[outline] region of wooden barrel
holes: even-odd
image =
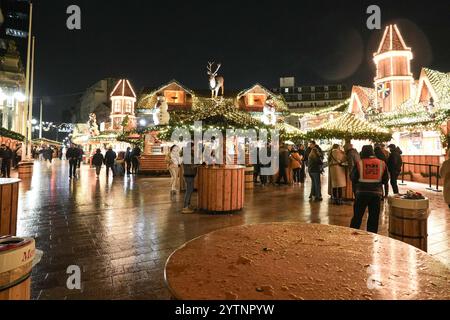
[[[198,209],[211,213],[221,213],[237,211],[243,209],[244,205],[245,187],[245,166],[230,165],[225,166],[213,166],[207,167],[203,166],[199,168],[198,175]]]
[[[18,165],[18,175],[20,179],[22,179],[31,178],[33,174],[33,168],[34,164],[31,160],[30,162],[20,162]]]
[[[18,194],[20,179],[0,179],[0,236],[12,235],[16,235],[17,216],[18,198]]]
[[[24,239],[12,237],[0,237],[0,300],[30,300],[30,286],[31,282],[30,277],[32,269],[32,265],[35,254],[35,240],[30,238]]]
[[[249,190],[254,189],[254,168],[253,166],[249,166],[245,168],[245,189]]]
[[[424,251],[427,251],[427,221],[429,213],[429,199],[419,200],[409,200],[396,197],[389,197],[389,237],[405,242]]]

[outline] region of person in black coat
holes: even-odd
[[[67,149],[66,154],[66,159],[70,160],[69,161],[69,179],[76,178],[76,171],[78,163],[79,156],[79,151],[72,143],[70,147],[70,148]]]
[[[97,178],[99,177],[101,170],[101,168],[105,161],[104,157],[102,154],[100,149],[97,149],[95,154],[92,159],[92,165],[95,166],[96,170],[96,174]]]
[[[115,167],[114,169],[115,163],[115,159],[116,161],[117,156],[116,152],[113,151],[112,147],[109,147],[108,151],[106,152],[105,156],[106,174],[108,178],[109,176],[109,169],[113,170],[112,171],[113,177],[116,176]]]
[[[279,151],[279,176],[278,174],[277,184],[281,184],[281,179],[283,179],[283,184],[288,184],[288,181],[286,169],[288,168],[289,164],[289,152],[285,145],[283,144],[282,144]]]
[[[133,150],[131,154],[132,164],[132,172],[133,174],[137,174],[139,170],[139,158],[141,155],[141,150],[137,145]]]
[[[402,170],[402,167],[403,163],[401,155],[402,153],[400,149],[393,144],[392,144],[388,146],[388,147],[390,151],[390,155],[388,159],[387,160],[387,165],[390,176],[390,181],[394,194],[398,194],[399,193],[399,189],[397,183],[398,178]]]
[[[6,178],[10,178],[11,162],[13,157],[13,153],[11,149],[9,147],[4,144],[1,145],[0,154],[0,158],[2,158],[1,167],[1,172],[3,177]]]
[[[130,147],[128,147],[126,151],[124,159],[126,164],[126,171],[129,176],[131,174],[132,158],[132,152]]]

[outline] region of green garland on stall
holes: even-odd
[[[338,130],[321,129],[317,129],[307,133],[306,136],[307,139],[315,139],[330,140],[334,139],[351,140],[368,140],[379,143],[391,141],[392,137],[392,133],[387,133],[368,131],[355,132]]]
[[[12,139],[23,142],[25,139],[25,137],[24,136],[20,134],[2,127],[0,129],[0,136]]]

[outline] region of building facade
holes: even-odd
[[[327,107],[341,103],[350,97],[350,93],[344,84],[339,84],[304,86],[297,86],[294,77],[285,77],[280,79],[280,87],[272,89],[273,92],[283,96],[291,112],[307,112],[319,108]]]
[[[98,122],[105,122],[109,121],[108,117],[111,110],[110,96],[119,80],[112,78],[107,78],[97,82],[86,90],[81,96],[78,103],[72,108],[72,123],[82,123],[87,122],[91,113],[98,113],[97,118]]]
[[[24,62],[26,59],[27,44],[29,23],[29,12],[30,0],[0,0],[0,50],[6,51],[8,48],[8,41],[13,40],[16,44],[19,54]]]

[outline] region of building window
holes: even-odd
[[[180,90],[165,90],[164,93],[164,95],[168,104],[170,104],[183,105],[185,102],[185,92]]]
[[[339,98],[342,98],[343,94],[342,96],[342,92],[339,92],[338,95]]]
[[[316,96],[315,98],[315,94],[311,94],[311,100],[315,100]]]
[[[299,94],[298,96],[298,100],[302,100],[302,94]]]
[[[302,88],[300,87],[298,87],[298,92],[302,92]]]
[[[329,90],[328,86],[324,86],[324,91],[328,91]]]
[[[284,91],[286,94],[289,93],[289,89],[287,88],[285,88]]]
[[[324,95],[325,99],[329,99],[329,93],[325,93]]]
[[[126,113],[131,113],[132,111],[132,101],[130,100],[126,100]]]
[[[340,92],[342,89],[342,85],[338,85],[337,87]]]
[[[121,113],[121,102],[120,100],[116,100],[115,99],[113,108],[115,113]]]
[[[313,92],[315,91],[315,87],[313,85],[311,88],[312,93]]]

